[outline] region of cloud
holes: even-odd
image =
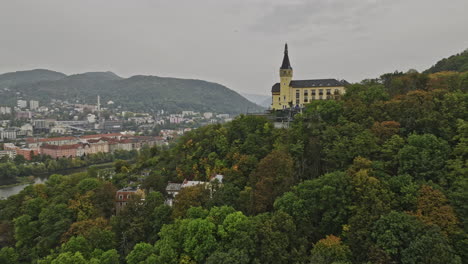
[[[266,14],[261,17],[251,25],[250,30],[268,35],[275,34],[288,34],[290,35],[307,32],[316,36],[321,35],[321,36],[339,31],[364,31],[365,25],[360,18],[373,16],[377,13],[400,1],[400,0],[391,1],[389,0],[302,0],[300,1],[292,1],[285,3],[277,3],[268,8]]]

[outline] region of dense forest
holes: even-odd
[[[153,148],[142,151],[133,166],[123,161],[116,162],[114,177],[101,177],[94,173],[81,173],[69,176],[54,175],[44,184],[29,186],[19,194],[0,202],[0,263],[129,263],[192,263],[325,263],[439,263],[449,264],[468,263],[468,92],[468,73],[442,72],[432,74],[396,72],[348,86],[347,93],[339,100],[315,101],[294,118],[288,129],[276,129],[267,118],[259,116],[240,116],[228,124],[206,126],[190,132],[168,149]],[[209,189],[201,185],[182,189],[171,207],[165,204],[167,182],[181,182],[185,179],[207,181],[214,174],[224,174],[223,184],[213,183]],[[114,214],[115,191],[130,184],[140,185],[147,193],[135,195],[119,215]]]

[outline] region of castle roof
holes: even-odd
[[[282,64],[280,68],[281,69],[292,69],[292,67],[291,67],[289,58],[288,53],[288,49],[287,42],[285,45],[284,56]]]
[[[310,80],[294,80],[290,82],[290,86],[293,88],[311,88],[318,87],[316,88],[323,87],[339,87],[348,84],[346,81],[339,81],[335,79],[314,79]],[[280,92],[280,83],[277,83],[272,86],[272,92]]]

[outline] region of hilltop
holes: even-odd
[[[111,100],[126,109],[137,111],[150,111],[162,109],[172,112],[178,112],[184,110],[221,112],[235,114],[249,112],[260,112],[263,108],[249,101],[234,91],[220,84],[200,80],[138,75],[127,78],[123,78],[111,72],[93,72],[71,75],[45,70],[33,70],[20,72],[8,73],[0,75],[0,89],[8,88],[7,95],[0,98],[0,103],[13,103],[17,94],[26,99],[37,99],[45,103],[52,99],[68,100],[70,102],[78,101],[88,103],[95,103],[98,94],[105,100]]]
[[[445,58],[439,61],[433,66],[425,71],[423,72],[426,73],[434,73],[444,71],[449,71],[464,72],[468,71],[468,49],[458,54],[454,55],[453,55],[447,58]]]

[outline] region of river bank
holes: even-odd
[[[27,181],[23,179],[24,182],[21,182],[9,185],[4,185],[0,186],[0,199],[5,199],[12,195],[18,194],[22,190],[26,187],[32,184],[41,184],[47,181],[50,175],[56,174],[67,175],[85,171],[91,167],[95,167],[101,169],[108,168],[113,166],[113,162],[108,162],[106,163],[96,164],[94,165],[82,167],[65,169],[46,173],[34,176],[21,177],[19,178],[26,178],[30,179]]]

